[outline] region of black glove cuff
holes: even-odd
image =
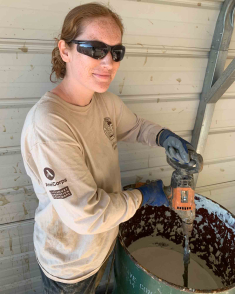
[[[177,135],[168,129],[164,129],[160,131],[157,136],[156,141],[157,139],[157,144],[158,146],[162,146],[163,148],[163,142],[171,135],[175,137],[176,137],[180,138]]]
[[[160,144],[160,137],[164,130],[165,130],[167,129],[162,129],[157,135],[156,139],[156,143],[158,146],[162,146]]]

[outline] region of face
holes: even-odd
[[[66,77],[73,79],[76,84],[79,83],[79,85],[91,91],[100,93],[105,92],[108,88],[112,80],[113,80],[120,65],[120,62],[113,61],[112,56],[110,51],[103,59],[97,60],[90,57],[77,52],[77,45],[73,44],[72,50],[69,50],[69,62],[66,63]],[[118,26],[112,18],[97,18],[97,19],[88,21],[84,27],[84,31],[81,35],[76,38],[76,40],[95,40],[103,42],[111,46],[121,44],[121,32]]]

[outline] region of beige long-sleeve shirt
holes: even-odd
[[[156,146],[156,137],[162,127],[140,118],[131,112],[118,96],[108,92],[101,94],[95,93],[89,105],[82,107],[68,103],[53,93],[48,92],[34,105],[27,115],[24,125],[21,138],[21,149],[26,172],[30,176],[36,194],[40,202],[35,212],[34,241],[35,252],[39,264],[45,274],[51,279],[65,283],[76,283],[89,277],[97,272],[112,251],[118,231],[119,224],[126,221],[132,217],[141,204],[142,196],[139,190],[122,191],[118,156],[117,141],[138,142],[152,146]]]

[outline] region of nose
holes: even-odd
[[[109,53],[102,59],[101,60],[101,66],[102,64],[105,68],[112,69],[113,65],[113,61],[114,62],[112,58],[111,52],[107,52]]]

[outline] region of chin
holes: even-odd
[[[107,91],[109,87],[109,85],[104,85],[106,86],[96,86],[94,90],[95,92],[99,93],[103,93]]]

